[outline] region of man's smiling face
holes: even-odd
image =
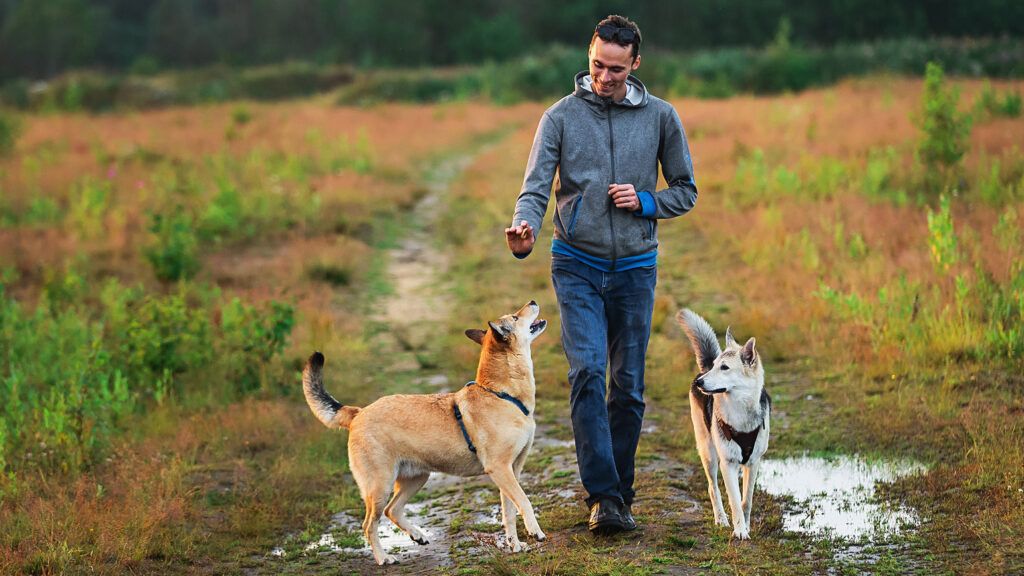
[[[640,55],[633,59],[631,46],[622,46],[614,42],[595,37],[589,51],[589,70],[592,80],[592,88],[595,94],[602,97],[611,97],[614,101],[619,101],[625,98],[627,88],[626,79],[630,73],[638,68],[640,63]]]

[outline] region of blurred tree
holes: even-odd
[[[86,66],[94,63],[101,38],[105,35],[109,20],[109,13],[102,6],[92,6],[84,0],[49,0],[36,2],[25,1],[14,4],[4,19],[0,33],[0,69],[5,77],[21,76],[36,77],[50,76],[69,66]]]
[[[69,67],[96,66],[151,71],[158,66],[185,67],[222,63],[238,65],[264,64],[298,59],[368,66],[412,66],[499,61],[557,44],[580,47],[588,41],[594,24],[609,13],[625,14],[638,22],[645,35],[645,49],[677,51],[721,47],[761,47],[771,43],[783,18],[791,24],[791,41],[797,47],[911,37],[1024,36],[1024,2],[1017,0],[672,0],[567,0],[563,2],[480,0],[109,0],[0,0],[0,79],[50,76]]]
[[[148,37],[149,52],[164,65],[181,66],[191,66],[215,62],[217,54],[215,44],[217,21],[211,18],[210,12],[200,13],[198,8],[205,3],[194,0],[158,0],[150,13],[148,25],[149,30]]]

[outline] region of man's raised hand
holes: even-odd
[[[522,220],[519,225],[511,227],[505,229],[506,241],[509,248],[514,254],[524,254],[531,251],[535,242],[535,235],[533,229],[526,220]]]

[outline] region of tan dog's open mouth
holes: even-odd
[[[539,319],[530,325],[530,333],[534,334],[541,330],[542,330],[546,327],[547,321],[545,320]]]

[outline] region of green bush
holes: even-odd
[[[349,68],[325,67],[306,62],[294,62],[274,66],[245,69],[237,72],[234,84],[230,90],[231,98],[249,98],[263,100],[275,100],[311,94],[328,90],[349,83],[353,80],[353,73]]]
[[[1008,91],[1002,94],[992,88],[991,84],[987,80],[974,103],[973,116],[976,122],[999,117],[1015,118],[1020,116],[1022,104],[1020,91]]]
[[[259,309],[235,299],[226,300],[215,290],[182,283],[171,295],[146,293],[141,287],[126,287],[112,279],[93,292],[84,278],[72,273],[50,276],[43,301],[33,309],[7,296],[0,280],[0,473],[36,470],[74,474],[97,463],[105,456],[115,435],[122,433],[127,420],[148,404],[163,402],[167,397],[222,398],[227,402],[260,387],[267,366],[279,357],[295,323],[292,306],[274,301]],[[230,378],[229,384],[211,374]]]
[[[235,186],[228,182],[221,180],[218,186],[219,192],[203,211],[198,221],[198,233],[203,240],[211,241],[217,241],[240,236],[248,236],[251,231],[251,227],[246,225],[242,197]]]
[[[895,148],[890,147],[870,151],[861,182],[861,189],[868,197],[878,199],[889,199],[900,205],[905,204],[907,200],[906,192],[898,187],[899,173],[898,175],[899,161]]]
[[[5,156],[13,151],[21,132],[21,123],[19,118],[13,113],[0,107],[0,157]]]
[[[151,239],[148,247],[144,249],[144,254],[151,265],[157,278],[164,281],[172,281],[192,278],[198,271],[200,267],[197,238],[193,228],[193,218],[180,208],[172,214],[152,214],[150,227]]]
[[[944,85],[944,74],[941,66],[935,63],[929,63],[926,72],[924,93],[922,103],[922,113],[919,124],[922,134],[917,150],[925,171],[924,180],[927,187],[932,191],[940,191],[954,184],[961,175],[963,157],[967,150],[971,127],[970,115],[958,111],[959,92],[955,89],[947,89]]]
[[[6,297],[0,288],[0,362],[0,464],[9,468],[32,467],[75,473],[97,459],[108,446],[111,433],[120,418],[132,410],[134,403],[127,379],[119,369],[111,365],[109,351],[104,347],[102,326],[71,308],[52,312],[41,306],[34,312],[26,311],[15,301]]]
[[[943,195],[940,199],[940,209],[935,213],[929,208],[927,212],[927,219],[929,234],[928,242],[936,272],[940,275],[947,275],[953,266],[960,260],[958,245],[951,212],[951,204],[948,196]]]
[[[269,310],[259,310],[243,303],[235,297],[221,308],[221,334],[227,347],[233,351],[233,357],[221,359],[230,366],[229,376],[236,391],[243,394],[266,386],[265,368],[273,358],[281,353],[295,323],[294,310],[291,306],[277,302],[271,302]]]

